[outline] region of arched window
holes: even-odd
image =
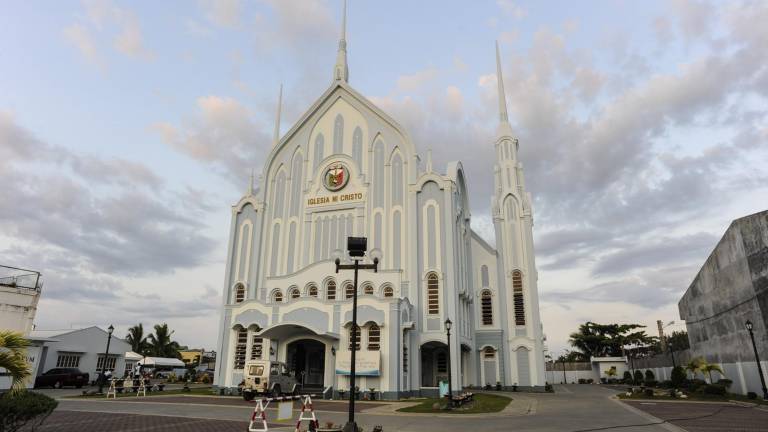
[[[360,128],[356,127],[353,133],[353,144],[352,155],[358,166],[359,171],[363,171],[362,162],[362,132]]]
[[[522,274],[519,270],[515,270],[512,275],[513,293],[513,298],[515,317],[515,324],[519,326],[524,326],[526,322],[525,319],[525,311],[523,291],[523,287]]]
[[[237,284],[236,286],[235,301],[237,303],[243,302],[245,298],[245,288],[243,284]]]
[[[386,297],[393,297],[394,295],[394,291],[392,287],[390,286],[386,286],[383,291],[383,296]]]
[[[493,359],[495,358],[496,350],[492,347],[485,347],[483,351],[483,358],[486,359]]]
[[[250,360],[258,360],[262,358],[263,350],[263,338],[258,336],[254,335],[252,339],[251,351]]]
[[[481,303],[482,325],[493,325],[492,297],[491,290],[486,289],[481,292]]]
[[[372,322],[368,330],[368,342],[367,349],[370,351],[379,351],[380,347],[380,330],[379,326]]]
[[[273,293],[272,300],[275,303],[281,303],[283,300],[283,295],[281,291],[277,290]]]
[[[486,265],[482,265],[481,268],[481,281],[482,287],[489,287],[489,273],[488,268]]]
[[[235,346],[234,359],[234,369],[243,369],[245,363],[246,357],[246,353],[248,338],[248,333],[247,329],[240,328],[237,332],[237,337]]]
[[[349,283],[345,285],[345,299],[349,299],[353,298],[354,294],[354,286],[350,283]]]
[[[440,311],[439,300],[439,283],[438,278],[436,273],[430,273],[427,277],[427,313],[430,315],[439,315]]]
[[[289,290],[289,295],[291,299],[295,299],[300,298],[300,293],[299,289],[294,287]]]
[[[363,288],[363,293],[367,295],[373,295],[374,293],[374,289],[372,285],[370,284],[366,284]]]
[[[353,327],[350,324],[349,339],[349,350],[352,351],[354,346],[355,351],[360,351],[360,326],[356,326],[354,333],[352,330]]]
[[[317,286],[313,285],[311,285],[308,290],[308,295],[311,297],[318,297],[318,290]]]
[[[336,298],[336,285],[335,281],[332,280],[328,282],[326,289],[327,299],[330,300],[335,300]]]
[[[314,155],[314,162],[313,160],[314,169],[317,169],[324,156],[324,138],[322,134],[318,134],[315,140]]]

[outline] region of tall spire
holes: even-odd
[[[346,26],[347,4],[346,0],[343,0],[343,12],[341,30],[336,62],[334,69],[334,80],[343,80],[344,82],[348,82],[348,77],[349,73],[347,64],[346,49]]]
[[[276,116],[274,129],[273,140],[273,146],[276,146],[278,144],[280,136],[281,107],[282,103],[282,98],[283,86],[281,82],[279,92],[278,101],[276,111]]]
[[[506,102],[506,98],[504,89],[502,72],[498,41],[496,41],[496,55],[497,77],[498,106],[499,112],[499,125],[497,129],[497,137],[501,137],[506,136],[512,138],[513,136],[512,129],[508,117]]]
[[[252,168],[251,173],[249,179],[249,183],[247,193],[248,197],[249,196],[253,195],[254,187],[254,171]]]
[[[498,96],[499,112],[500,122],[508,122],[508,116],[507,111],[505,94],[504,90],[502,72],[498,41],[496,41],[496,57]]]

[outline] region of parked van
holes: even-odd
[[[258,395],[267,395],[271,397],[276,397],[285,393],[296,394],[300,389],[300,385],[284,363],[280,362],[273,362],[266,360],[247,361],[244,370],[244,380],[242,392],[243,398],[247,401],[253,400]]]

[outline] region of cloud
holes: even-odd
[[[514,2],[510,0],[497,0],[497,6],[501,9],[503,13],[512,17],[519,20],[527,16],[527,11],[523,8],[518,5]]]
[[[200,0],[199,4],[205,16],[212,22],[220,26],[232,28],[237,28],[240,24],[240,18],[243,13],[241,0]]]
[[[105,69],[106,65],[104,60],[99,53],[95,43],[89,31],[83,26],[79,24],[74,24],[64,29],[63,33],[68,42],[75,46],[83,57],[88,61],[101,69]]]
[[[181,126],[175,126],[167,122],[158,122],[151,127],[158,133],[166,144],[186,155],[203,163],[210,163],[224,176],[238,184],[250,173],[252,168],[261,164],[271,145],[271,139],[266,132],[266,126],[257,122],[249,109],[233,98],[210,95],[197,99],[197,109],[193,116]]]

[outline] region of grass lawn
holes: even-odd
[[[756,399],[750,399],[746,396],[739,394],[728,394],[723,396],[697,393],[695,392],[691,393],[684,391],[687,397],[686,399],[678,398],[673,398],[668,395],[668,391],[665,391],[663,395],[654,395],[652,398],[642,393],[637,393],[627,396],[626,393],[619,393],[618,395],[619,399],[626,400],[648,400],[671,401],[682,401],[680,402],[690,401],[727,402],[734,399],[735,401],[768,405],[768,401],[764,401],[759,397]]]
[[[426,399],[417,405],[410,407],[398,409],[399,412],[418,413],[438,413],[436,412],[455,414],[464,414],[487,413],[498,412],[504,409],[510,403],[512,399],[504,396],[488,394],[474,394],[474,401],[454,410],[433,409],[433,405],[437,404],[442,407],[447,403],[444,400],[435,398]]]
[[[170,390],[146,392],[146,397],[153,396],[185,395],[200,395],[215,396],[210,386],[205,387],[191,387],[189,391],[184,391],[181,389],[176,389]],[[66,396],[69,398],[105,398],[105,395],[77,395],[75,396]],[[130,397],[137,398],[136,393],[128,393],[125,392],[116,394],[118,398]],[[106,395],[107,386],[104,389]]]

